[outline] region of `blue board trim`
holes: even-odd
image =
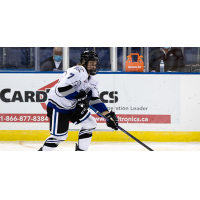
[[[200,72],[167,72],[163,73],[157,72],[98,72],[98,74],[117,74],[115,75],[120,74],[127,74],[142,75],[146,75],[144,74],[151,75],[173,75],[171,74],[176,75],[200,75]],[[64,72],[35,72],[34,70],[34,72],[16,71],[18,72],[14,71],[13,72],[9,71],[0,71],[0,74],[8,73],[9,74],[61,74]]]

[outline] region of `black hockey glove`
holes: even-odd
[[[118,119],[114,112],[111,111],[111,112],[106,115],[105,115],[109,120],[110,121],[106,121],[107,126],[110,127],[115,130],[118,130]]]
[[[89,99],[85,91],[84,90],[80,90],[79,94],[75,96],[75,98],[78,102],[77,103],[78,106],[83,107],[87,109],[89,108]]]
[[[75,97],[76,100],[78,101],[85,100],[83,99],[87,98],[87,94],[86,93],[83,89],[79,91],[79,92]]]

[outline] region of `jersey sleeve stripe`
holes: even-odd
[[[75,99],[75,96],[79,94],[76,90],[75,92],[69,94],[65,96],[66,99],[71,100]]]
[[[95,104],[102,103],[102,101],[98,98],[94,100],[90,99],[90,105],[93,106]]]
[[[60,93],[63,92],[70,90],[72,87],[72,85],[68,85],[64,87],[58,87],[58,90]]]
[[[90,101],[91,100],[95,100],[100,98],[98,97],[91,97]],[[93,95],[91,94],[87,93],[89,94],[87,95]]]
[[[66,96],[71,94],[75,92],[76,92],[74,88],[70,85],[63,87],[59,87],[58,89],[59,93],[63,96]]]

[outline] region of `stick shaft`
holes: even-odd
[[[139,143],[150,151],[155,151],[149,147],[135,137],[122,128],[123,127],[118,126],[119,129],[126,134]]]
[[[133,139],[140,144],[146,148],[150,151],[155,151],[149,147],[135,137],[121,127],[119,125],[118,127],[119,129]],[[107,121],[109,121],[109,119],[98,111],[96,110],[95,110],[96,114],[97,114],[102,117]],[[93,110],[94,110],[94,109],[90,108]]]

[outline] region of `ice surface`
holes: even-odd
[[[89,147],[89,151],[148,151],[148,150],[136,142],[92,142]],[[200,142],[172,142],[174,143],[166,142],[144,142],[145,144],[151,148],[156,151],[200,151]],[[42,140],[37,142],[35,141],[5,141],[0,141],[0,151],[37,151],[43,144]],[[75,149],[75,142],[71,142],[65,141],[58,146],[55,151],[74,151]]]

